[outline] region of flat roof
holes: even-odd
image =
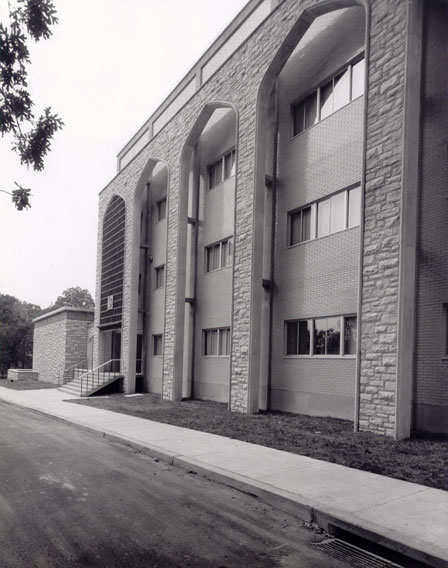
[[[36,322],[63,312],[66,311],[77,312],[90,313],[94,314],[94,309],[77,307],[68,306],[64,306],[62,307],[61,307],[46,313],[33,319],[32,322],[34,323]]]

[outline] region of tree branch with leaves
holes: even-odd
[[[14,140],[12,148],[19,156],[21,164],[31,167],[36,171],[42,171],[44,167],[44,158],[49,152],[54,134],[63,127],[63,122],[57,114],[53,114],[49,106],[37,119],[32,110],[34,104],[28,91],[27,74],[27,65],[31,62],[28,44],[30,40],[38,41],[49,38],[52,34],[51,27],[57,23],[56,11],[52,0],[16,0],[16,6],[9,8],[9,23],[0,23],[0,133],[2,137],[6,134],[11,134]],[[4,189],[0,191],[10,195],[15,206],[19,211],[30,207],[29,197],[32,191],[15,182],[17,189],[9,191]]]

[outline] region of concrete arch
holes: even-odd
[[[123,315],[122,351],[122,355],[127,392],[131,393],[135,392],[136,376],[136,356],[138,313],[139,264],[140,256],[140,217],[144,192],[148,181],[157,165],[161,164],[167,168],[167,203],[169,199],[169,181],[170,173],[168,163],[163,159],[156,157],[151,157],[147,161],[139,177],[132,194],[131,204],[128,208],[126,225],[127,229],[126,241],[127,245],[126,256],[126,270],[129,275],[125,283],[127,287],[125,295],[129,300]]]
[[[216,110],[223,109],[229,109],[233,111],[235,120],[235,139],[236,163],[238,159],[238,130],[239,118],[237,108],[233,103],[226,101],[210,101],[204,105],[192,127],[183,147],[180,158],[179,198],[177,248],[176,293],[175,314],[174,349],[174,373],[170,399],[177,400],[182,399],[182,388],[184,357],[185,307],[187,241],[189,182],[191,163],[196,159],[195,150],[198,142],[207,124]]]
[[[270,347],[270,326],[269,317],[262,319],[262,307],[266,305],[266,292],[258,285],[264,278],[262,271],[263,263],[263,244],[265,229],[264,224],[255,222],[257,218],[263,218],[265,206],[264,199],[266,180],[266,155],[268,147],[268,139],[266,135],[269,121],[269,108],[278,77],[286,63],[314,21],[319,17],[344,8],[363,7],[365,15],[365,37],[364,41],[366,60],[368,60],[370,19],[370,0],[324,0],[302,10],[296,21],[272,60],[261,82],[257,98],[256,143],[253,236],[251,308],[250,347],[248,398],[249,402],[249,412],[255,412],[268,407],[268,397],[270,365],[269,353]],[[359,393],[359,357],[358,355],[355,401],[355,428],[357,428]],[[363,147],[364,145],[361,181],[363,187],[365,174],[366,121],[364,119]],[[275,165],[273,165],[273,186],[275,191]],[[364,110],[366,108],[367,88],[365,92]],[[359,350],[360,324],[358,330],[358,348]],[[362,243],[363,222],[361,221],[361,241]],[[259,378],[263,375],[263,369],[266,369],[264,380]],[[360,261],[359,278],[361,278],[362,268]],[[358,300],[358,313],[361,300]],[[271,288],[268,294],[273,294]],[[367,72],[365,81],[367,86]],[[256,353],[261,353],[260,358]],[[359,254],[361,260],[361,249]]]

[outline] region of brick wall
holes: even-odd
[[[426,71],[424,75],[422,115],[422,136],[420,200],[417,311],[417,351],[414,390],[414,429],[448,432],[448,394],[447,383],[448,371],[446,314],[442,305],[448,305],[448,257],[447,253],[448,231],[448,202],[447,198],[448,176],[448,92],[446,72],[448,68],[448,7],[444,1],[426,2],[424,27],[425,47],[423,64]]]

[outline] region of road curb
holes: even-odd
[[[374,543],[435,568],[448,568],[448,560],[443,558],[443,551],[436,550],[424,542],[414,540],[412,544],[403,543],[398,534],[394,534],[371,522],[358,522],[352,516],[330,508],[322,509],[322,505],[304,496],[299,496],[211,465],[207,465],[192,458],[122,435],[88,425],[38,409],[29,407],[16,402],[0,399],[6,403],[61,422],[70,426],[75,426],[85,431],[96,434],[110,441],[123,445],[168,464],[202,476],[210,480],[233,488],[260,499],[270,505],[303,521],[316,524],[330,534],[337,536],[338,531],[344,531],[366,539]]]

